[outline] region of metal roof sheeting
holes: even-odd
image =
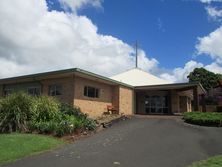
[[[134,68],[134,69],[129,70],[125,72],[119,74],[111,77],[110,78],[129,85],[136,86],[141,86],[154,85],[171,84],[172,82],[167,81],[157,77],[153,75],[138,68]]]

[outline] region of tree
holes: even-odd
[[[222,74],[216,74],[207,70],[204,68],[195,68],[187,77],[189,80],[189,82],[200,82],[202,85],[207,91],[211,89],[212,88],[216,87],[218,84],[218,82],[221,78],[222,80]]]
[[[218,74],[220,73],[216,74],[219,80],[222,80],[222,74]]]

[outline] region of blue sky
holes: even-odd
[[[198,67],[203,67],[215,73],[222,73],[222,0],[22,0],[14,0],[13,4],[6,0],[0,2],[0,78],[70,68],[78,67],[83,69],[109,77],[135,67],[135,50],[133,47],[137,40],[139,44],[138,57],[139,67],[144,70],[161,78],[174,82],[186,82],[188,74],[194,69]]]
[[[102,8],[84,7],[78,11],[79,15],[85,15],[93,21],[98,27],[98,32],[102,34],[111,35],[118,38],[131,45],[133,45],[137,39],[141,48],[146,51],[147,55],[157,59],[162,67],[171,69],[182,66],[191,59],[193,59],[206,65],[214,61],[208,56],[197,56],[195,46],[197,42],[197,38],[208,34],[217,28],[220,23],[210,20],[205,9],[205,4],[197,0],[129,0],[122,1],[118,0],[104,0],[102,3]],[[57,0],[54,0],[54,5],[49,5],[50,9],[57,10],[63,10]],[[220,5],[217,2],[216,5]]]

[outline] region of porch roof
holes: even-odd
[[[179,90],[183,91],[184,89],[184,91],[192,89],[195,87],[199,88],[198,89],[198,94],[205,94],[206,92],[202,85],[198,82],[193,82],[191,83],[180,83],[168,84],[154,85],[140,86],[134,87],[136,91],[137,90]]]

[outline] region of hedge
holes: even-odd
[[[185,121],[185,122],[198,125],[207,126],[214,126],[221,127],[222,125],[222,113],[210,112],[187,112],[183,114],[183,118]]]

